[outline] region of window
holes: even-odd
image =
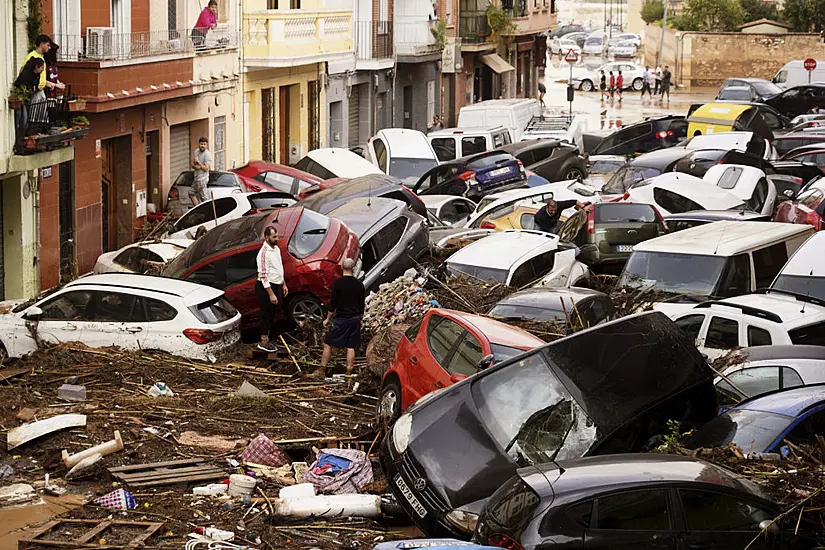
[[[112,292],[98,292],[99,297],[90,320],[97,322],[114,322],[118,323],[133,322],[146,322],[145,313],[142,302],[140,297],[134,295]]]
[[[747,253],[734,256],[731,260],[727,262],[723,273],[720,282],[717,292],[718,296],[727,297],[738,296],[750,292],[750,258]]]
[[[736,371],[727,375],[727,380],[723,379],[717,385],[723,392],[730,389],[732,384],[735,388],[749,397],[780,389],[780,372],[778,367],[769,366],[765,367],[756,367],[748,368]]]
[[[747,502],[739,500],[731,496],[703,491],[693,490],[678,490],[681,501],[688,529],[694,531],[758,531],[760,522],[774,519],[775,514]]]
[[[718,349],[728,349],[739,346],[739,338],[738,334],[739,328],[739,323],[735,320],[714,316],[709,325],[705,342],[706,347]]]
[[[734,189],[743,172],[743,169],[739,167],[730,167],[725,169],[718,181],[716,186],[727,190]]]
[[[814,189],[804,194],[806,195],[800,197],[799,202],[803,205],[811,209],[821,213],[821,206],[825,197],[824,193],[819,189]]]
[[[40,306],[43,313],[41,317],[42,321],[52,321],[87,320],[86,315],[86,311],[92,295],[91,291],[71,291],[60,295],[52,299]]]
[[[383,228],[374,236],[372,240],[376,247],[380,259],[385,256],[396,246],[401,242],[406,226],[406,218],[401,217],[394,220]]]
[[[455,139],[451,137],[445,138],[435,138],[431,140],[431,144],[439,161],[448,161],[456,159],[456,143]]]
[[[819,411],[810,415],[794,428],[790,434],[785,438],[792,443],[798,445],[802,444],[811,445],[819,445],[817,437],[819,435],[825,434],[825,411]]]
[[[288,245],[288,250],[291,255],[298,259],[303,259],[309,256],[319,249],[325,238],[330,224],[330,219],[326,216],[317,213],[307,209],[304,209],[292,236],[290,237]]]
[[[145,303],[148,315],[148,320],[151,322],[159,322],[173,320],[177,315],[177,310],[173,307],[165,302],[156,299],[144,298]]]
[[[295,168],[314,175],[322,179],[332,179],[337,177],[336,175],[317,162],[313,161],[310,157],[306,156],[297,162],[294,166]]]
[[[138,247],[130,247],[116,256],[113,262],[132,271],[139,271]]]
[[[520,152],[516,155],[515,155],[518,160],[522,162],[525,167],[529,167],[534,164],[536,159],[534,151],[530,150]]]
[[[372,143],[375,152],[376,158],[376,162],[379,169],[385,173],[387,173],[387,151],[386,147],[381,139],[374,139]]]
[[[457,340],[464,333],[464,328],[453,321],[439,316],[432,316],[428,324],[427,331],[427,344],[430,351],[437,362],[443,367],[447,365],[447,361],[450,352]]]
[[[244,252],[231,256],[225,260],[225,279],[227,286],[257,276],[257,270],[256,261],[258,250],[254,249],[249,251]]]
[[[389,32],[389,0],[378,0],[378,34],[385,34]],[[431,116],[428,120],[432,120]]]
[[[282,192],[289,193],[293,193],[293,189],[294,177],[274,171],[267,171],[258,175],[254,178]]]
[[[541,277],[552,271],[554,264],[555,251],[551,251],[540,254],[529,261],[533,270],[535,278]]]
[[[653,192],[655,202],[670,213],[682,213],[695,210],[700,210],[704,209],[701,205],[682,195],[662,188],[656,187]]]
[[[767,199],[769,190],[769,186],[766,177],[760,178],[755,187],[751,197],[745,201],[748,207],[757,212],[761,212]]]
[[[216,284],[216,264],[222,261],[218,261],[206,265],[195,271],[185,278],[186,280],[195,283],[220,288],[222,288]]]
[[[462,156],[466,156],[474,154],[481,153],[486,151],[486,139],[482,136],[478,136],[474,137],[462,137]]]
[[[789,336],[793,344],[798,345],[812,345],[825,346],[825,323],[819,323],[789,331]]]
[[[748,346],[762,346],[771,345],[772,341],[770,333],[764,329],[749,325],[747,328]]]
[[[234,173],[212,171],[209,176],[208,187],[240,187],[238,180]]]
[[[237,310],[222,296],[211,300],[188,308],[191,313],[200,321],[206,324],[219,324],[230,320],[238,314]]]
[[[535,223],[535,212],[530,213],[523,213],[520,218],[519,224],[521,229],[532,230],[536,230]]]
[[[756,281],[756,288],[768,288],[788,259],[786,244],[782,242],[759,250],[752,251]]]
[[[412,325],[405,331],[405,335],[407,339],[411,342],[415,342],[416,339],[423,321],[423,317],[422,319]]]
[[[648,491],[636,491],[604,497],[597,498],[597,515],[598,529],[623,530],[653,530],[662,531],[670,529],[669,515],[666,490],[650,490]]]
[[[224,116],[216,116],[214,120],[214,147],[213,151],[214,157],[214,170],[223,171],[225,168],[225,151],[226,117]]]
[[[557,147],[548,144],[546,145],[542,145],[538,147],[533,148],[532,152],[535,158],[536,163],[546,160],[552,157],[554,153],[557,149]]]
[[[451,374],[455,374],[469,376],[478,371],[478,363],[482,359],[483,353],[480,342],[470,333],[466,332],[453,355],[446,370]]]
[[[705,320],[705,316],[700,314],[693,314],[680,318],[675,321],[675,324],[685,332],[691,340],[693,344],[699,336],[703,324]]]
[[[590,501],[582,503],[574,504],[567,509],[567,515],[577,523],[583,527],[588,528],[590,527],[592,516],[593,501]]]

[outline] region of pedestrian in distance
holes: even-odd
[[[325,377],[327,366],[331,356],[331,348],[346,349],[346,375],[353,375],[356,350],[360,344],[362,321],[365,305],[366,292],[363,283],[353,275],[355,261],[348,258],[342,261],[343,276],[332,283],[331,296],[328,314],[323,323],[324,327],[330,327],[324,340],[321,364],[312,376]]]
[[[544,99],[546,92],[546,87],[543,82],[539,82],[538,85],[538,97],[541,108],[544,109],[546,107]]]
[[[193,182],[188,193],[195,207],[206,200],[206,190],[209,178],[209,171],[211,170],[212,158],[211,152],[208,149],[208,139],[200,136],[198,147],[193,153],[191,166],[193,170]]]
[[[621,102],[622,98],[624,83],[624,78],[620,69],[618,75],[616,79],[616,88],[618,96],[618,101]]]
[[[260,330],[260,339],[257,348],[268,353],[275,353],[279,350],[273,342],[279,335],[278,325],[275,321],[276,316],[283,313],[283,301],[288,294],[280,248],[278,246],[278,236],[277,229],[273,226],[267,226],[264,231],[264,241],[256,259],[256,264],[258,273],[254,291],[261,313]]]
[[[217,27],[217,12],[218,4],[217,0],[209,0],[208,5],[201,12],[191,32],[191,37],[194,47],[197,49],[203,48],[206,40],[207,33]]]
[[[660,95],[661,84],[663,71],[660,65],[657,65],[654,76],[655,78],[655,87],[654,94],[658,96]]]
[[[546,205],[534,214],[534,222],[536,229],[549,233],[556,234],[561,226],[560,216],[563,211],[574,206],[579,209],[588,209],[593,207],[590,203],[573,200],[558,201],[551,199],[547,201]]]
[[[669,92],[671,84],[672,74],[669,68],[666,64],[662,75],[661,94],[660,101],[664,99],[665,94],[667,94],[667,101],[669,104]]]
[[[599,86],[600,92],[600,100],[603,102],[605,98],[608,94],[607,91],[606,76],[603,69],[600,72],[600,82]]]
[[[652,99],[651,83],[653,79],[653,76],[650,70],[650,66],[646,66],[643,75],[643,82],[641,94],[641,98],[643,99],[646,92],[651,99]]]
[[[609,96],[611,101],[613,100],[616,82],[615,77],[612,70],[610,71],[609,72]]]

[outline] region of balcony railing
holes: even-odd
[[[301,57],[330,55],[353,51],[352,20],[352,12],[347,10],[317,9],[295,10],[263,10],[246,13],[244,17],[244,54],[247,64],[268,66],[298,63]]]
[[[486,13],[482,11],[461,11],[459,21],[459,34],[463,43],[484,43],[490,35],[491,31]]]
[[[204,53],[238,46],[238,37],[236,29],[225,25],[207,31],[205,36],[190,29],[176,29],[160,31],[125,33],[116,33],[114,28],[106,27],[89,27],[85,36],[73,35],[58,35],[54,38],[61,46],[59,53],[59,61],[111,61],[128,60],[170,54],[190,53],[195,52]]]
[[[393,57],[393,23],[390,21],[359,21],[355,23],[355,44],[356,58],[361,60],[374,59],[387,59]]]
[[[439,48],[432,30],[437,24],[437,20],[429,20],[421,18],[405,17],[396,17],[394,24],[395,30],[396,46],[396,50],[399,55],[424,55],[438,52]]]
[[[16,139],[15,154],[30,154],[67,146],[73,141],[86,135],[89,131],[87,120],[82,125],[79,120],[74,120],[75,113],[71,110],[69,98],[72,90],[67,86],[62,97],[51,99],[44,99],[17,106],[14,110]]]

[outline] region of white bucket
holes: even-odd
[[[251,495],[256,485],[256,479],[249,476],[238,474],[234,474],[230,476],[230,481],[228,489],[228,495],[236,497],[240,497],[244,495]]]

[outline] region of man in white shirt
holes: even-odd
[[[658,96],[660,93],[660,89],[662,81],[663,73],[662,67],[660,65],[656,67],[654,76],[655,80],[655,85],[654,94]]]
[[[257,256],[256,263],[258,271],[258,276],[255,286],[255,293],[261,312],[260,332],[261,336],[256,348],[269,353],[277,353],[277,347],[271,342],[278,337],[277,330],[273,331],[273,322],[277,314],[282,312],[282,302],[289,292],[285,283],[284,272],[280,249],[277,245],[278,238],[277,229],[273,226],[267,226],[264,232],[264,242]]]

